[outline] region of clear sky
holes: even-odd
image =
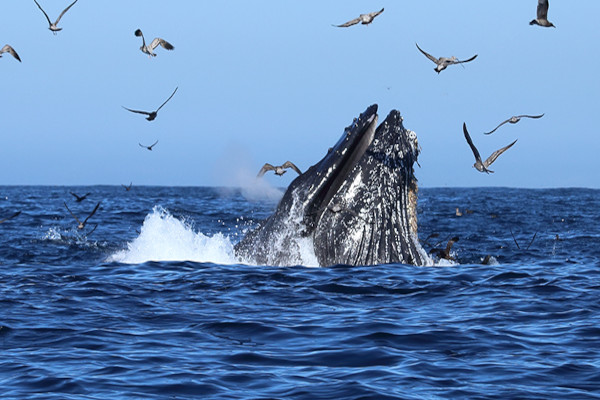
[[[558,28],[543,28],[527,24],[536,14],[537,0],[484,1],[480,0],[358,1],[235,1],[79,0],[58,23],[64,30],[54,36],[33,0],[3,0],[0,45],[11,44],[21,56],[22,64],[6,54],[0,59],[2,79],[1,111],[0,184],[94,185],[109,184],[214,186],[243,184],[253,178],[264,163],[280,164],[291,159],[302,171],[318,161],[358,114],[371,104],[379,103],[380,122],[394,107],[403,114],[405,127],[416,132],[422,149],[416,174],[421,186],[600,187],[597,162],[600,146],[597,121],[600,89],[598,68],[600,64],[598,24],[591,20],[600,14],[600,0],[551,0],[549,18]],[[518,143],[492,165],[495,174],[485,175],[472,168],[474,158],[462,134],[462,125],[465,121],[483,158],[517,138]],[[414,43],[435,56],[454,56],[463,59],[479,54],[474,62],[450,67],[438,75],[433,70],[434,64],[417,51]],[[133,32],[140,27],[149,42],[158,35],[176,46],[170,53],[160,47],[152,60],[140,51],[141,40]],[[371,25],[340,28],[331,26],[384,7],[385,11]],[[491,136],[481,134],[512,115],[545,113],[544,118],[505,125]],[[152,123],[120,107],[154,111],[177,86],[179,90]],[[38,0],[53,21],[71,0]],[[286,186],[295,175],[289,171],[282,179],[269,174],[264,178],[273,185]],[[137,145],[159,142],[151,153]]]

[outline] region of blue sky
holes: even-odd
[[[535,16],[537,0],[515,0],[503,2],[422,0],[409,2],[385,1],[155,1],[151,0],[103,1],[79,0],[58,23],[64,29],[54,37],[33,0],[4,0],[0,44],[10,43],[22,57],[22,64],[5,54],[0,63],[3,80],[1,102],[0,184],[92,185],[105,184],[218,186],[243,184],[253,178],[265,161],[278,165],[289,159],[303,171],[319,160],[338,139],[347,125],[370,104],[379,103],[380,121],[394,108],[403,113],[405,126],[417,133],[422,150],[416,174],[422,187],[469,186],[555,187],[575,186],[600,188],[600,178],[595,161],[600,147],[597,125],[599,82],[596,66],[600,64],[598,28],[586,16],[600,15],[599,0],[551,1],[548,17],[558,28],[541,28],[527,24]],[[472,168],[473,156],[462,134],[462,125],[465,121],[483,157],[518,138],[518,143],[495,162],[492,175],[480,174]],[[415,48],[415,42],[432,55],[465,58],[478,54],[476,61],[435,74],[432,63]],[[133,32],[140,27],[149,41],[158,35],[176,46],[172,53],[160,48],[152,60],[139,51],[140,41]],[[385,6],[385,11],[371,25],[336,28],[331,26]],[[489,137],[481,134],[512,115],[545,113],[544,118],[506,125]],[[178,85],[178,92],[152,123],[120,106],[151,111],[160,105]],[[71,0],[38,0],[53,21]],[[273,185],[286,186],[294,177],[291,171],[281,178],[269,174],[264,178]],[[159,139],[152,153],[137,144],[150,144]]]

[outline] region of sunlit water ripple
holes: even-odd
[[[600,252],[600,191],[579,189],[532,190],[514,189],[421,189],[419,215],[421,239],[436,232],[442,247],[450,236],[460,237],[452,250],[457,263],[444,262],[432,267],[394,266],[272,267],[245,265],[235,258],[232,248],[246,229],[272,212],[274,201],[248,201],[241,191],[211,188],[136,188],[106,187],[0,187],[0,218],[22,209],[21,216],[0,225],[0,346],[0,393],[4,399],[424,399],[468,398],[473,399],[600,399]],[[85,216],[100,199],[103,206],[88,223],[99,226],[89,237],[78,233],[62,202],[66,200],[75,214]],[[92,192],[89,200],[75,204],[68,191]],[[454,207],[475,211],[456,218]],[[481,265],[484,256],[493,255],[494,265]]]

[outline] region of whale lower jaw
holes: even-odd
[[[377,105],[372,105],[345,130],[341,138],[322,160],[310,168],[291,183],[274,213],[246,236],[235,246],[236,254],[246,262],[269,265],[289,265],[302,264],[305,260],[306,247],[311,247],[320,266],[337,264],[360,265],[371,265],[389,263],[424,265],[431,262],[419,243],[417,233],[417,181],[413,173],[413,164],[418,159],[418,145],[415,134],[402,127],[402,118],[397,110],[392,111],[381,125],[375,129],[377,121]]]

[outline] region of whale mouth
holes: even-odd
[[[345,133],[320,162],[311,167],[317,169],[312,186],[308,191],[309,195],[306,204],[306,211],[304,219],[305,229],[303,236],[310,234],[314,229],[318,221],[330,202],[341,186],[352,169],[362,157],[373,141],[378,122],[377,105],[372,105],[354,121],[352,125],[345,129]],[[303,177],[298,177],[299,182]]]

